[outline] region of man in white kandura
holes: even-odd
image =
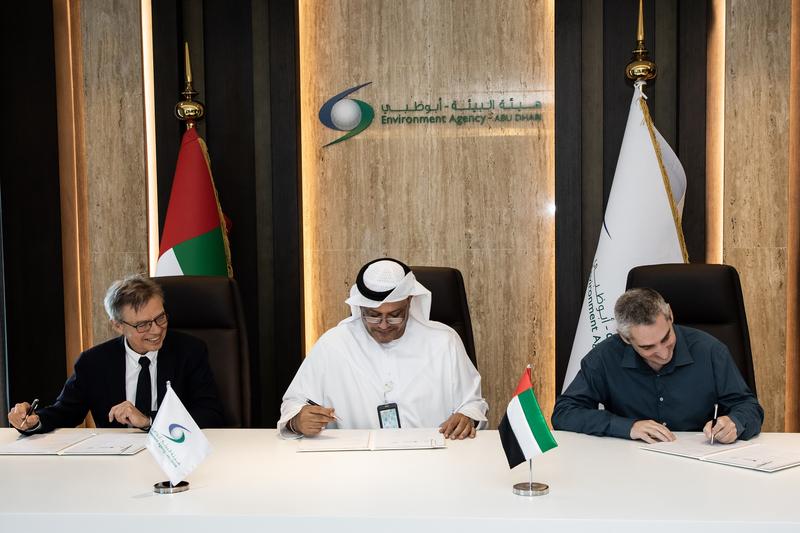
[[[383,427],[424,428],[439,427],[446,438],[459,439],[475,436],[476,428],[486,426],[488,405],[481,395],[480,376],[468,357],[459,335],[447,325],[430,320],[431,292],[421,285],[407,266],[395,259],[383,258],[368,263],[362,267],[346,301],[352,314],[320,337],[302,364],[284,396],[278,428],[284,437],[315,436],[325,428],[364,429]]]

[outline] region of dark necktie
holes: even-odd
[[[152,407],[151,379],[149,370],[150,358],[142,356],[139,359],[140,370],[137,383],[135,402],[135,406],[140,412],[146,416],[151,416]]]

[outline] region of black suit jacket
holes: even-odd
[[[125,375],[126,368],[124,338],[120,336],[93,347],[82,353],[76,362],[73,375],[68,378],[61,393],[54,404],[37,411],[42,425],[36,432],[46,432],[59,427],[74,427],[82,422],[90,410],[97,427],[125,427],[117,422],[108,423],[108,413],[112,407],[126,400]],[[223,409],[218,397],[213,375],[208,362],[208,352],[204,342],[187,334],[168,330],[156,360],[157,397],[159,407],[166,392],[166,382],[170,381],[172,387],[199,427],[225,427]]]

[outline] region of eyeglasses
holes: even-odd
[[[365,322],[369,324],[376,325],[380,324],[385,319],[388,325],[397,325],[402,324],[405,319],[405,316],[397,317],[373,316],[362,316]]]
[[[134,328],[138,333],[144,333],[148,332],[152,327],[153,322],[160,327],[164,327],[168,321],[168,316],[166,312],[163,312],[157,316],[153,319],[139,322],[135,324],[131,324],[123,320],[118,321],[120,322]]]
[[[403,315],[398,317],[384,315],[374,316],[365,315],[362,307],[362,319],[367,323],[373,325],[378,325],[384,320],[390,325],[399,325],[403,323],[406,319],[407,307],[404,311]]]

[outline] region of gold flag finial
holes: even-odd
[[[644,40],[643,0],[639,0],[639,11],[636,42],[636,48],[632,51],[633,55],[631,62],[626,66],[626,76],[630,79],[636,81],[642,80],[647,81],[655,78],[657,73],[655,63],[649,60],[648,55],[648,51],[645,47]]]
[[[175,114],[177,118],[186,122],[187,128],[193,128],[199,120],[203,119],[205,112],[203,103],[194,99],[199,93],[193,89],[191,67],[188,42],[185,42],[184,53],[185,51],[185,75],[186,83],[182,95],[184,99],[177,103],[175,107]]]
[[[192,79],[191,66],[189,50],[188,46],[188,42],[184,42],[185,46],[184,50],[185,54],[185,76],[187,84],[191,84],[193,80]],[[640,29],[641,27],[641,18],[640,20]]]

